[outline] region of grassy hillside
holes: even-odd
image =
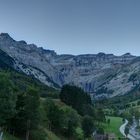
[[[20,92],[25,92],[29,86],[33,86],[37,88],[39,90],[40,96],[47,97],[51,96],[54,97],[58,97],[59,91],[51,87],[47,87],[49,86],[43,84],[39,81],[36,79],[32,77],[26,76],[25,74],[14,71],[9,70],[5,71],[6,70],[2,70],[1,69],[0,74],[4,74],[7,75],[10,80],[13,84],[14,85],[16,86],[17,90],[20,90]]]

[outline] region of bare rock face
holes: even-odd
[[[33,75],[34,77],[38,79],[42,82],[50,86],[54,86],[57,85],[61,87],[65,84],[72,84],[77,85],[98,98],[101,96],[111,97],[128,93],[136,87],[138,87],[140,83],[139,84],[140,77],[138,76],[140,72],[140,61],[138,57],[132,56],[129,52],[121,56],[116,56],[112,54],[108,54],[102,53],[94,54],[76,55],[78,56],[70,55],[58,55],[53,51],[40,48],[33,44],[28,44],[24,41],[16,41],[7,34],[3,32],[0,36],[0,49],[5,52],[14,59],[16,63],[15,66],[25,73],[29,75]],[[26,70],[23,65],[21,66],[21,63],[27,66]]]

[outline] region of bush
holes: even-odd
[[[134,103],[132,103],[133,108],[135,106],[137,105]]]
[[[101,127],[99,127],[97,131],[97,134],[104,134],[104,129]]]
[[[83,135],[83,130],[79,127],[78,126],[75,130],[75,139],[78,140],[83,140],[84,134]]]
[[[140,105],[140,101],[139,102],[138,100],[137,105]]]
[[[75,129],[79,126],[80,122],[79,116],[77,112],[73,109],[72,108],[67,106],[64,106],[59,109],[62,111],[63,117],[61,122],[62,126],[62,127],[58,129],[62,129],[61,130],[65,135],[65,136],[69,137],[74,135],[75,131]]]
[[[126,104],[125,107],[128,108],[132,106],[130,104]]]
[[[129,128],[130,127],[126,126],[124,132],[126,136],[129,134]]]
[[[41,129],[37,130],[35,130],[31,131],[31,132],[30,136],[31,140],[46,140],[47,134]]]
[[[86,137],[90,137],[93,132],[95,129],[94,125],[93,118],[89,116],[84,116],[82,123],[82,128],[84,132],[84,136]]]

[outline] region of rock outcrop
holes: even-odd
[[[127,53],[121,56],[116,56],[112,54],[99,53],[97,54],[74,55],[57,55],[57,53],[51,50],[46,50],[33,44],[28,44],[24,41],[16,41],[7,34],[3,32],[0,36],[0,49],[5,52],[15,60],[15,66],[25,73],[29,75],[33,75],[34,77],[38,79],[42,82],[50,86],[55,86],[60,87],[66,84],[73,84],[78,86],[82,88],[93,95],[96,95],[96,98],[105,97],[111,97],[125,94],[129,92],[135,88],[139,86],[140,76],[139,77],[140,69],[140,61],[139,57],[134,56],[129,53]],[[26,68],[23,66],[25,64]]]

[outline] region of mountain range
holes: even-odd
[[[108,98],[123,95],[129,93],[135,89],[138,89],[140,86],[140,57],[131,55],[129,52],[121,56],[116,56],[112,54],[107,54],[103,53],[93,54],[71,55],[67,54],[58,55],[55,51],[51,50],[47,50],[41,47],[37,47],[36,45],[32,44],[28,44],[24,41],[17,41],[12,38],[6,33],[0,33],[0,67],[8,67],[21,72],[29,76],[32,76],[40,81],[45,84],[51,87],[58,88],[58,89],[64,85],[67,84],[75,85],[81,87],[85,91],[91,94],[91,96],[97,99],[102,98]]]

